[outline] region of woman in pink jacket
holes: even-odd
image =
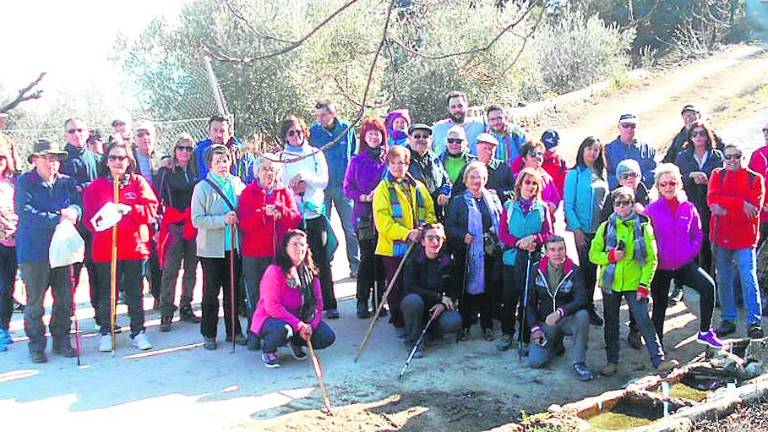
[[[668,295],[671,278],[678,284],[688,286],[697,291],[700,297],[700,330],[696,341],[717,349],[722,348],[722,343],[711,328],[711,324],[714,306],[714,281],[696,262],[702,242],[703,235],[700,216],[695,206],[689,201],[682,189],[682,180],[679,168],[670,162],[658,166],[655,171],[655,186],[659,193],[658,199],[645,207],[645,215],[650,218],[656,236],[658,251],[658,266],[651,283],[651,294],[653,301],[652,319],[660,341],[663,341],[664,332],[663,328],[668,300]]]
[[[322,320],[323,304],[320,284],[308,245],[306,233],[296,228],[287,232],[277,253],[275,263],[268,267],[260,283],[260,298],[252,320],[251,331],[260,336],[262,343],[262,359],[266,368],[275,368],[280,366],[277,348],[289,344],[293,355],[297,360],[304,360],[307,356],[302,347],[310,340],[314,349],[324,349],[335,342],[335,332]]]

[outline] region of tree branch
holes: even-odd
[[[291,44],[295,44],[297,42],[295,40],[291,40],[285,39],[279,37],[266,34],[260,32],[251,24],[249,20],[245,18],[240,10],[236,9],[230,0],[223,0],[225,4],[234,17],[240,21],[254,34],[259,37],[263,39],[272,40],[278,42]]]
[[[624,25],[620,27],[620,30],[626,30],[626,29],[634,26],[643,24],[651,20],[657,12],[659,7],[661,3],[661,0],[656,0],[654,4],[651,8],[649,12],[641,18],[635,19],[631,18],[629,22]]]
[[[26,101],[39,99],[42,96],[43,90],[39,89],[32,93],[29,93],[34,87],[38,85],[46,74],[46,72],[42,72],[35,80],[25,87],[19,90],[17,97],[9,103],[4,106],[0,107],[0,113],[6,113],[20,104]]]

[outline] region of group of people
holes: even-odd
[[[111,250],[117,248],[117,288],[129,311],[131,344],[141,350],[152,348],[144,325],[143,280],[147,278],[161,316],[159,331],[171,332],[176,309],[181,320],[199,324],[205,350],[217,349],[219,300],[222,296],[226,341],[261,350],[265,367],[279,367],[278,347],[289,345],[295,359],[307,358],[303,348],[309,341],[316,350],[332,345],[336,336],[325,320],[339,319],[330,265],[338,242],[328,219],[335,206],[342,225],[351,277],[357,279],[356,316],[368,320],[375,309],[388,318],[410,351],[428,324],[429,341],[454,332],[458,340],[468,340],[472,324],[479,323],[482,337],[504,352],[517,343],[532,367],[542,367],[564,351],[563,335],[573,335],[571,356],[573,371],[581,381],[594,378],[586,363],[590,324],[604,327],[607,362],[601,373],[615,375],[619,362],[619,309],[623,298],[630,308],[629,345],[640,350],[644,342],[653,366],[663,371],[677,365],[664,354],[664,323],[671,281],[699,292],[700,343],[721,349],[721,338],[735,332],[738,313],[736,286],[741,286],[748,337],[762,337],[762,306],[755,271],[755,251],[768,229],[768,207],[764,203],[765,179],[768,172],[768,127],[763,129],[767,145],[754,153],[747,169],[740,148],[722,143],[692,104],[683,108],[684,125],[661,165],[656,165],[654,148],[636,138],[639,117],[630,113],[619,116],[617,138],[604,146],[596,136],[583,139],[570,169],[558,153],[559,133],[550,129],[534,142],[495,104],[486,109],[486,119],[467,118],[467,95],[454,91],[447,96],[449,117],[432,125],[412,123],[408,109],[393,110],[385,119],[366,118],[358,136],[351,124],[338,118],[332,100],[319,100],[315,106],[317,121],[309,127],[300,117],[288,116],[278,130],[283,150],[254,156],[234,137],[227,117],[215,116],[209,120],[209,138],[196,144],[188,133],[178,137],[169,158],[156,167],[154,125],[115,119],[113,133],[102,152],[88,145],[89,135],[84,119],[72,118],[65,123],[67,145],[63,150],[51,140],[38,140],[29,159],[34,168],[18,176],[10,154],[0,152],[0,307],[1,346],[11,342],[8,330],[17,262],[28,294],[24,320],[32,362],[46,362],[43,298],[50,287],[55,301],[49,326],[55,353],[68,358],[77,354],[70,341],[73,294],[84,266],[88,271],[90,295],[100,333],[99,351],[113,351],[113,312],[116,293],[111,289]],[[57,224],[73,223],[87,242],[85,264],[51,268],[47,251]],[[568,257],[565,239],[553,232],[561,206],[568,231],[574,235],[578,265]],[[113,244],[113,229],[99,229],[97,217],[109,202],[118,210],[117,243]],[[202,318],[191,308],[198,261],[202,268]],[[722,311],[720,327],[711,327],[716,295]],[[598,313],[594,301],[596,286],[602,291],[603,317]],[[243,328],[236,310],[244,302],[248,324]],[[180,301],[176,306],[176,285],[183,268]],[[717,283],[713,279],[713,249]]]

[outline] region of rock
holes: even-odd
[[[752,362],[747,365],[744,369],[746,377],[746,379],[750,379],[758,376],[766,372],[765,362],[759,361],[757,362]]]
[[[556,404],[551,404],[547,409],[548,412],[553,413],[557,413],[562,411],[562,407],[560,405]]]
[[[720,349],[712,358],[710,362],[714,368],[721,369],[728,374],[737,377],[741,377],[745,376],[744,365],[744,361],[736,355]]]
[[[764,363],[768,362],[768,338],[759,339],[751,340],[749,344],[746,348],[745,359],[749,360],[753,360]]]

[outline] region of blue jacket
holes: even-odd
[[[526,136],[524,130],[515,124],[511,123],[507,123],[506,132],[502,134],[494,132],[489,128],[487,132],[491,134],[499,141],[494,158],[509,163],[513,162],[520,154],[521,149],[526,141]]]
[[[244,150],[244,145],[235,138],[233,145],[234,151],[234,162],[231,168],[231,173],[239,178],[246,185],[252,183],[257,177],[258,164],[259,162],[257,157],[251,153]],[[206,154],[212,145],[212,140],[209,138],[197,143],[194,151],[193,168],[198,174],[198,179],[206,179],[209,171],[209,167],[205,158]]]
[[[17,182],[15,199],[16,211],[19,218],[16,239],[16,251],[18,263],[37,262],[48,262],[50,243],[56,227],[60,220],[59,210],[75,205],[82,214],[81,197],[77,190],[76,180],[60,173],[52,188],[44,182],[35,169],[20,176]]]
[[[81,191],[85,189],[92,181],[98,177],[98,167],[101,156],[85,148],[78,148],[68,143],[64,149],[68,154],[68,158],[61,162],[60,173],[68,176],[74,179]]]
[[[655,154],[656,156],[656,150],[646,143],[635,140],[629,147],[618,138],[606,145],[605,149],[606,153],[607,171],[608,182],[611,190],[614,190],[618,185],[618,180],[616,176],[616,169],[619,163],[626,159],[632,159],[638,162],[642,175],[642,181],[648,189],[652,188],[654,184],[654,171],[656,167]]]
[[[358,139],[354,128],[350,127],[349,123],[343,120],[336,118],[334,122],[333,128],[329,130],[323,127],[317,122],[313,123],[310,129],[310,134],[309,141],[310,145],[316,148],[320,148],[336,139],[341,134],[346,130],[346,134],[340,141],[324,152],[328,165],[329,178],[327,189],[337,188],[342,189],[345,173],[353,155],[357,154],[358,148]]]
[[[452,120],[448,118],[436,122],[432,127],[433,131],[432,135],[433,151],[437,154],[441,154],[447,149],[447,135],[449,130],[455,125]],[[476,155],[477,136],[485,131],[485,124],[483,118],[466,118],[464,123],[461,125],[464,129],[466,134],[470,153]]]
[[[605,204],[609,191],[607,182],[594,175],[592,169],[585,166],[577,166],[566,173],[564,191],[564,210],[566,221],[566,226],[569,231],[580,230],[585,233],[591,234],[595,233],[601,221],[600,214]]]

